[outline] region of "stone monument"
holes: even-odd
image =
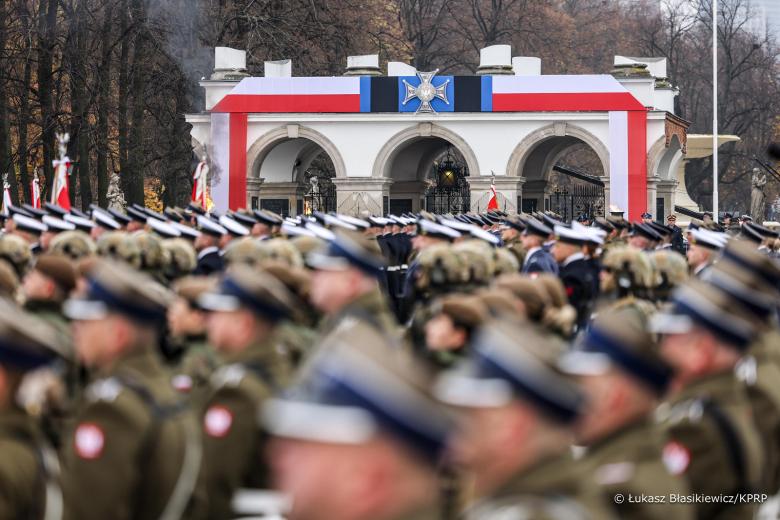
[[[754,168],[752,172],[752,186],[750,212],[751,216],[756,223],[763,223],[765,217],[766,197],[764,193],[764,188],[767,182],[766,175],[762,173],[759,168]]]

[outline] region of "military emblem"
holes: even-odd
[[[105,438],[102,429],[94,423],[83,423],[76,429],[74,437],[76,452],[81,458],[90,460],[97,459],[102,453],[105,443]]]
[[[206,432],[210,436],[218,438],[225,437],[230,431],[233,421],[233,415],[227,408],[220,406],[212,406],[205,415],[204,420],[204,424]]]
[[[431,72],[416,72],[420,80],[420,84],[416,86],[412,85],[405,80],[402,80],[406,88],[405,100],[401,103],[405,105],[410,101],[415,98],[420,100],[420,106],[417,108],[416,113],[436,113],[431,104],[435,99],[439,99],[449,105],[446,92],[446,88],[450,81],[449,79],[437,87],[432,84],[433,77],[438,73],[439,69]]]

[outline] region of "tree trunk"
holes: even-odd
[[[18,145],[17,149],[18,165],[22,187],[23,199],[31,203],[32,201],[31,186],[31,178],[29,174],[28,165],[29,150],[28,149],[28,127],[30,119],[29,98],[32,68],[31,65],[32,42],[26,50],[23,77],[23,81],[19,95],[19,110],[17,119],[18,129]]]
[[[8,96],[5,94],[8,90],[9,79],[8,74],[3,74],[0,78],[0,91],[4,93],[0,97],[0,173],[7,174],[10,187],[11,198],[14,205],[18,205],[19,201],[18,185],[11,158],[10,131],[8,119]],[[0,2],[0,50],[5,51],[6,43],[8,14],[5,2]],[[8,66],[6,72],[12,70]]]
[[[38,53],[38,93],[41,117],[41,135],[43,151],[43,169],[48,193],[51,188],[53,180],[53,168],[55,132],[56,122],[54,118],[52,99],[53,79],[52,64],[55,41],[55,35],[58,5],[56,0],[40,0],[39,4],[38,33],[39,42]]]
[[[145,101],[144,96],[144,90],[146,79],[146,47],[147,43],[146,32],[146,9],[144,0],[132,0],[133,19],[136,26],[131,85],[132,105],[128,143],[128,153],[127,162],[128,170],[125,174],[125,180],[128,188],[125,193],[128,203],[144,204],[144,195],[143,168],[144,154],[143,131]]]
[[[97,179],[98,205],[104,208],[108,206],[107,194],[108,186],[108,110],[110,91],[111,48],[112,6],[107,2],[104,12],[104,22],[102,30],[102,57],[97,82],[98,97],[97,102]]]

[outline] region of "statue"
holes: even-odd
[[[752,174],[752,186],[750,212],[751,216],[755,222],[760,224],[764,222],[765,214],[766,198],[764,192],[764,188],[767,182],[765,173],[764,175],[759,168],[754,168]]]
[[[126,203],[123,192],[119,186],[119,178],[116,173],[112,172],[109,178],[109,185],[107,189],[108,208],[121,212],[125,211]]]

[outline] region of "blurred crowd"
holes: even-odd
[[[606,218],[583,215],[568,223],[553,213],[412,214],[383,216],[326,213],[284,218],[266,209],[209,213],[197,204],[156,212],[136,205],[121,211],[93,207],[87,212],[47,204],[6,208],[0,240],[0,519],[225,519],[245,517],[342,520],[361,519],[751,519],[780,489],[780,242],[778,231],[745,218],[695,221],[680,229],[673,214],[660,224],[649,213],[630,223],[617,210]]]

